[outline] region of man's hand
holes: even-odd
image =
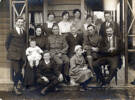
[[[84,70],[88,69],[88,66],[86,65],[83,67],[83,71]]]
[[[61,73],[58,78],[58,79],[61,83],[63,80],[63,75]]]
[[[58,57],[61,57],[63,55],[60,53],[58,53]]]
[[[42,79],[46,82],[49,83],[49,81],[47,77],[44,76],[40,78]]]
[[[96,47],[91,47],[92,51],[98,52],[96,51],[100,50]]]
[[[108,52],[113,52],[115,49],[116,48],[109,48]]]

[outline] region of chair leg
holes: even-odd
[[[115,76],[115,82],[117,86],[117,72]]]

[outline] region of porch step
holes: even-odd
[[[6,29],[9,30],[10,26],[10,24],[8,23],[0,23],[0,30]]]
[[[5,11],[0,11],[0,18],[5,18],[3,17],[10,18],[10,15],[8,11],[7,10]]]
[[[10,22],[10,18],[5,17],[1,17],[3,18],[0,18],[0,23],[9,23]]]

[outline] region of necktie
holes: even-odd
[[[23,31],[20,27],[20,34],[23,34]]]

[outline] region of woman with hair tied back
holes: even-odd
[[[81,13],[80,9],[74,9],[73,12],[73,17],[74,17],[72,21],[72,26],[76,27],[77,34],[78,33],[82,33],[82,24],[83,26],[81,19]]]
[[[49,12],[47,16],[47,20],[43,25],[43,31],[44,35],[48,35],[47,36],[51,34],[52,32],[52,27],[55,22],[56,24],[55,17],[55,13],[53,12]]]
[[[65,38],[71,30],[70,29],[70,28],[72,24],[69,20],[70,14],[69,16],[69,12],[65,10],[64,12],[63,10],[62,17],[62,22],[61,20],[58,24],[60,33],[59,31],[59,34],[64,36]]]

